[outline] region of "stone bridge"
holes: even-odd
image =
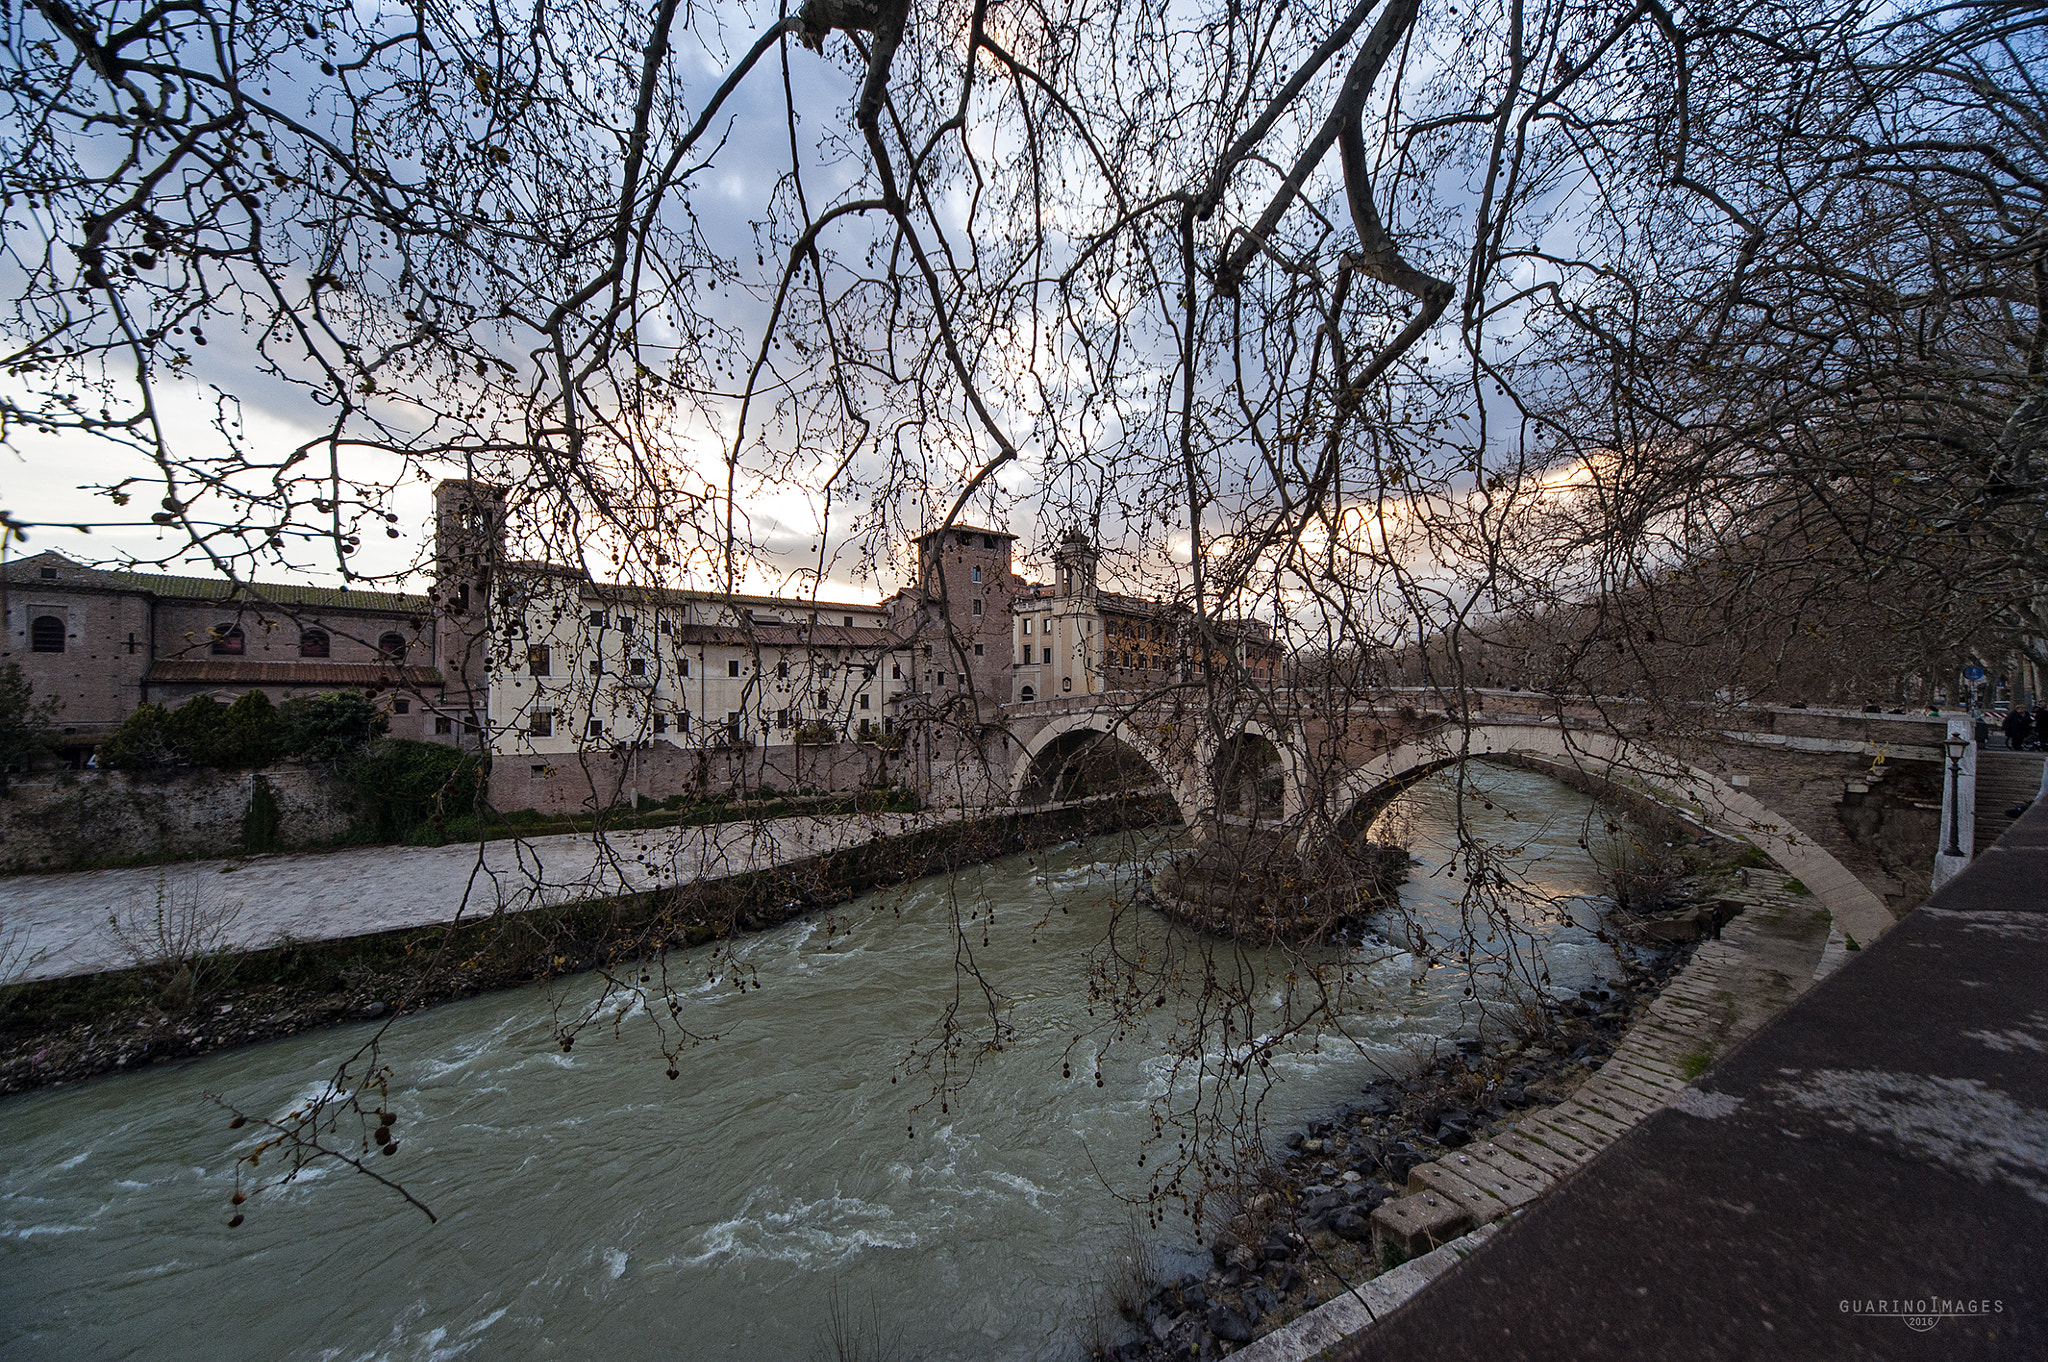
[[[1428,772],[1462,761],[1493,759],[1583,773],[1656,801],[1707,827],[1745,837],[1828,901],[1842,932],[1872,940],[1902,912],[1925,895],[1925,882],[1901,883],[1846,831],[1839,811],[1860,808],[1875,789],[1917,822],[1915,839],[1925,843],[1939,801],[1941,838],[1959,831],[1961,861],[1936,856],[1936,881],[1969,859],[1975,750],[1966,748],[1957,764],[1960,780],[1946,778],[1945,739],[1970,729],[1965,719],[1766,706],[1704,708],[1684,731],[1670,730],[1670,713],[1633,701],[1564,699],[1521,692],[1469,692],[1470,721],[1458,721],[1438,691],[1392,692],[1336,712],[1281,694],[1236,711],[1206,709],[1207,700],[1108,693],[1008,706],[1007,793],[1014,802],[1032,803],[1118,784],[1162,783],[1198,836],[1222,822],[1250,821],[1313,837],[1368,817],[1399,789]]]

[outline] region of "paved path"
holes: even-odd
[[[378,847],[194,861],[166,865],[0,878],[0,969],[26,979],[58,977],[126,967],[136,962],[108,921],[110,915],[149,931],[161,893],[175,920],[219,922],[218,946],[253,949],[284,939],[331,939],[439,923],[495,911],[561,903],[735,874],[956,820],[956,810],[917,814],[808,816],[612,834],[603,839],[575,833],[434,848]]]

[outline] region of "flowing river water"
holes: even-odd
[[[441,1216],[434,1225],[389,1192],[346,1170],[320,1170],[250,1201],[246,1225],[226,1227],[235,1153],[250,1146],[202,1096],[219,1091],[249,1110],[282,1114],[315,1093],[368,1027],[335,1029],[0,1102],[0,1359],[801,1358],[824,1355],[831,1305],[881,1320],[899,1358],[1076,1358],[1079,1320],[1097,1309],[1104,1265],[1129,1242],[1131,1214],[1116,1196],[1148,1186],[1136,1158],[1173,1071],[1170,1038],[1190,994],[1157,1011],[1157,1030],[1110,1042],[1088,1017],[1090,964],[1153,839],[1105,837],[1011,858],[856,900],[837,934],[808,919],[743,940],[737,951],[762,987],[708,981],[684,999],[683,1024],[719,1038],[686,1052],[673,1082],[642,1019],[590,1030],[567,1055],[551,1039],[556,1014],[599,993],[590,975],[476,998],[401,1019],[387,1039],[402,1150],[381,1163]],[[1480,1019],[1463,970],[1382,949],[1346,993],[1345,1039],[1295,1043],[1273,1065],[1262,1117],[1273,1135],[1353,1097],[1378,1066],[1405,1067],[1429,1040],[1470,1032]],[[1533,773],[1477,768],[1467,789],[1468,826],[1563,913],[1516,909],[1538,939],[1553,990],[1575,989],[1615,970],[1614,954],[1591,933],[1600,876],[1580,840],[1598,821],[1587,798]],[[927,1073],[903,1065],[956,997],[956,915],[1014,1030],[939,1115]],[[1402,894],[1404,913],[1448,940],[1464,887],[1450,860],[1454,777],[1439,774],[1404,792],[1384,816],[1420,860]],[[1168,1261],[1195,1248],[1191,1224],[1175,1214],[1155,1236]],[[1125,931],[1155,942],[1166,934],[1152,914],[1124,908]]]

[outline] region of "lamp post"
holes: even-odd
[[[1960,859],[1964,854],[1960,848],[1959,835],[1960,802],[1959,785],[1962,762],[1970,747],[1969,740],[1956,733],[1951,733],[1945,740],[1943,745],[1948,757],[1950,784],[1948,804],[1950,813],[1948,839],[1943,855]]]

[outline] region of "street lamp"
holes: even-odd
[[[1943,855],[1959,858],[1963,856],[1959,841],[1959,820],[1960,810],[1959,783],[1962,762],[1970,747],[1970,740],[1960,734],[1951,732],[1942,744],[1948,756],[1950,781],[1949,802],[1950,818],[1948,840]]]

